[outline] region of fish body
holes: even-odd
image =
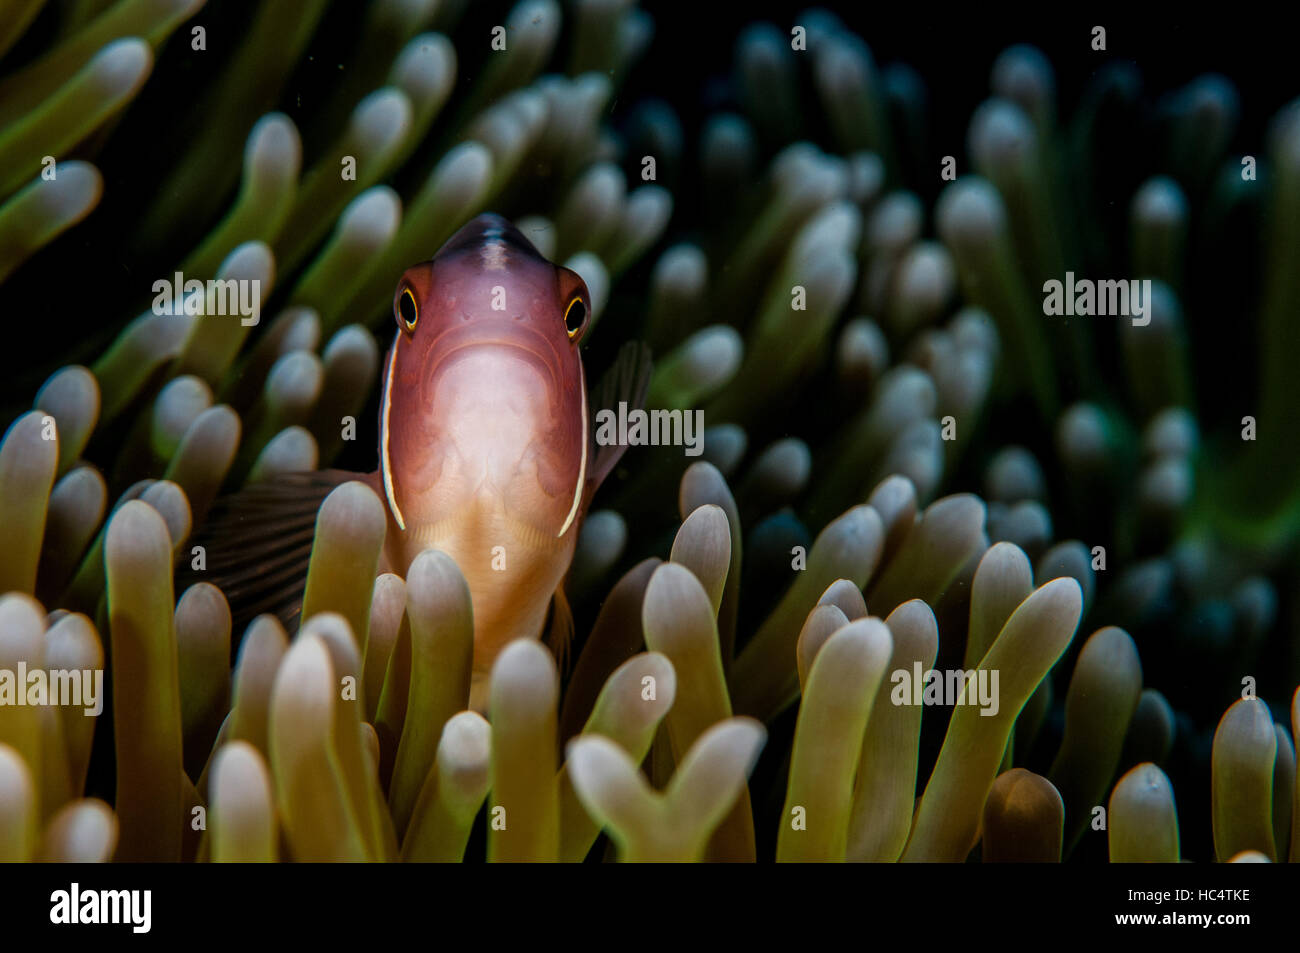
[[[435,547],[456,559],[472,596],[475,640],[472,701],[482,703],[490,665],[501,648],[514,638],[539,636],[571,562],[582,517],[593,490],[587,388],[579,347],[590,313],[590,293],[577,273],[547,261],[512,225],[496,215],[482,215],[463,227],[431,260],[408,269],[397,284],[393,307],[397,330],[385,360],[380,413],[379,469],[373,477],[387,506],[389,525],[384,557],[388,569],[403,575],[422,550]]]

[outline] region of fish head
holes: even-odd
[[[380,466],[387,502],[400,531],[415,534],[417,544],[440,545],[450,521],[493,513],[516,537],[541,544],[575,534],[588,463],[588,414],[585,379],[579,348],[591,311],[590,291],[577,273],[546,260],[517,229],[498,215],[480,215],[455,234],[432,259],[407,269],[396,286],[392,309],[397,328],[387,359],[381,409]]]

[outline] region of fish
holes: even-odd
[[[503,647],[517,638],[541,638],[550,618],[551,648],[562,658],[572,636],[572,619],[563,588],[583,519],[598,488],[614,469],[626,446],[596,443],[593,407],[614,407],[620,400],[643,406],[651,367],[648,349],[639,342],[626,343],[593,396],[589,394],[580,346],[592,320],[591,293],[578,273],[547,260],[514,225],[490,212],[463,225],[430,259],[407,268],[395,285],[392,308],[396,329],[383,362],[376,470],[369,473],[329,470],[283,475],[220,500],[202,531],[209,543],[207,580],[224,589],[237,627],[270,610],[290,628],[298,622],[316,512],[331,489],[351,479],[366,482],[384,503],[388,525],[379,571],[404,575],[418,554],[433,547],[453,557],[465,577],[471,597],[474,633],[470,705],[483,710],[491,665]]]

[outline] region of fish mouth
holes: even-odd
[[[433,380],[441,367],[450,359],[468,351],[486,348],[505,348],[526,355],[530,364],[543,371],[548,383],[549,392],[553,399],[562,391],[562,357],[551,340],[541,333],[523,324],[509,324],[487,328],[471,326],[454,327],[440,333],[431,344],[429,358],[424,369],[424,381]]]

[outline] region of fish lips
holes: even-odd
[[[547,382],[549,394],[554,401],[566,390],[565,381],[577,381],[578,359],[576,349],[565,343],[562,348],[540,331],[518,321],[470,322],[441,332],[430,344],[428,355],[422,367],[422,379],[431,383],[447,362],[472,350],[487,348],[506,348],[523,354],[529,363],[539,371]]]

